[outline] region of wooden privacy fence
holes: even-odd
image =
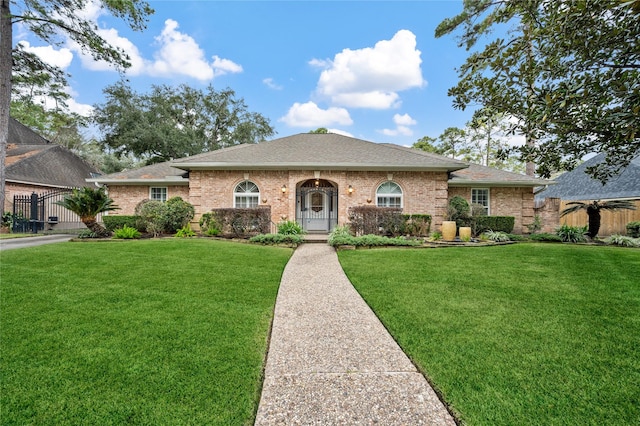
[[[608,236],[616,234],[626,235],[626,224],[633,221],[640,221],[640,200],[633,200],[636,206],[636,210],[626,210],[602,211],[601,220],[601,227],[598,236]],[[572,213],[560,218],[560,225],[564,224],[572,226],[584,226],[588,224],[588,219],[586,211],[581,211]],[[567,204],[572,200],[562,200],[560,204],[560,212],[567,208]]]

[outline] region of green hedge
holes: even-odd
[[[626,226],[627,234],[629,237],[636,238],[640,238],[640,221],[632,221],[634,222],[629,222]]]
[[[477,235],[490,230],[496,232],[504,232],[508,234],[512,233],[514,226],[515,218],[511,216],[479,216],[474,218],[474,222],[475,227],[474,232]]]
[[[129,227],[137,229],[139,231],[144,231],[144,229],[140,229],[140,216],[134,215],[109,215],[101,217],[106,229],[111,232],[124,227],[125,225]]]

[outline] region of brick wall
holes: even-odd
[[[377,187],[389,179],[400,185],[403,191],[403,211],[408,214],[432,214],[432,229],[439,229],[446,213],[448,198],[459,194],[470,202],[471,188],[448,188],[447,172],[405,172],[321,171],[319,178],[329,181],[338,189],[338,224],[348,223],[348,210],[350,206],[375,205]],[[217,208],[233,207],[233,192],[237,184],[247,179],[255,183],[260,189],[260,206],[270,206],[274,224],[286,220],[296,220],[296,189],[303,183],[316,177],[314,171],[225,171],[195,170],[190,172],[189,186],[168,186],[168,198],[179,196],[194,205],[196,215],[193,222],[194,229],[202,214]],[[521,233],[533,219],[533,192],[531,188],[490,188],[490,213],[494,215],[515,216],[514,232]],[[109,186],[109,195],[121,209],[110,214],[133,215],[135,207],[141,200],[149,198],[149,186]],[[354,192],[347,192],[350,184]],[[284,184],[286,191],[281,192]]]
[[[513,232],[517,234],[528,232],[527,225],[532,223],[534,218],[534,199],[533,188],[527,187],[518,187],[514,188],[508,187],[491,187],[489,190],[489,201],[490,207],[489,214],[493,216],[513,216],[515,219]],[[449,189],[449,197],[460,196],[464,198],[471,204],[471,191],[472,187],[453,187]],[[475,186],[472,188],[485,188],[481,186]]]
[[[119,209],[108,213],[111,215],[133,215],[137,204],[141,201],[150,198],[150,186],[144,185],[108,185],[108,196],[113,199],[115,204],[119,207]],[[189,187],[184,185],[178,186],[167,186],[167,199],[177,196],[182,197],[185,201],[189,201]],[[163,185],[150,185],[154,187],[163,187]]]
[[[5,197],[4,212],[12,212],[13,208],[14,195],[30,195],[34,192],[40,194],[58,189],[56,187],[21,184],[6,182],[5,185]]]
[[[236,185],[246,179],[255,183],[260,188],[260,205],[271,206],[272,222],[277,223],[283,220],[296,220],[296,188],[308,180],[315,180],[315,171],[191,171],[190,176],[190,202],[194,205],[196,212],[196,223],[202,214],[214,208],[233,207],[233,191]],[[348,207],[360,205],[375,205],[377,187],[390,178],[401,186],[403,190],[404,209],[405,213],[426,213],[434,216],[434,223],[441,223],[443,214],[446,210],[447,190],[447,174],[442,172],[397,172],[393,173],[377,172],[321,171],[319,178],[330,181],[338,190],[338,224],[345,224],[348,220]],[[282,192],[282,185],[286,185],[286,193]],[[354,192],[347,192],[350,184]]]

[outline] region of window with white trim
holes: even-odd
[[[234,208],[253,208],[258,207],[259,203],[260,194],[258,186],[254,183],[250,181],[243,181],[236,186],[234,190]]]
[[[150,199],[156,201],[166,202],[167,200],[167,187],[150,187]]]
[[[489,188],[475,188],[471,190],[471,204],[478,204],[483,206],[487,215],[489,215],[490,210],[489,193]]]
[[[377,188],[376,193],[376,205],[379,207],[391,207],[402,208],[403,202],[403,195],[401,187],[396,183],[392,181],[388,181],[383,183]]]

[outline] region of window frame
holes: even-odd
[[[233,208],[255,208],[259,207],[260,199],[260,189],[258,185],[254,182],[249,180],[243,180],[235,185],[233,191]],[[245,191],[237,191],[243,185],[245,185]],[[258,191],[251,191],[248,189],[253,189],[254,188]],[[249,184],[253,185],[253,188],[248,187]]]
[[[149,187],[149,199],[155,201],[166,202],[168,199],[168,187],[164,186],[166,187]],[[163,196],[160,197],[160,199],[154,197],[154,190],[162,190]]]
[[[471,188],[471,194],[470,201],[471,199],[471,204],[478,204],[482,205],[485,209],[486,215],[489,216],[491,211],[490,196],[490,188]],[[486,193],[486,205],[477,201],[478,198],[477,195],[479,191],[487,192]]]
[[[394,181],[385,181],[378,185],[376,189],[375,195],[376,205],[377,207],[392,208],[404,208],[404,192],[401,185]],[[392,192],[379,192],[383,185],[394,184],[399,189],[400,193]],[[390,205],[392,197],[394,199],[399,199],[399,205],[395,205],[397,203],[393,203],[394,205]],[[380,200],[382,197],[385,201],[384,205],[381,205]]]

